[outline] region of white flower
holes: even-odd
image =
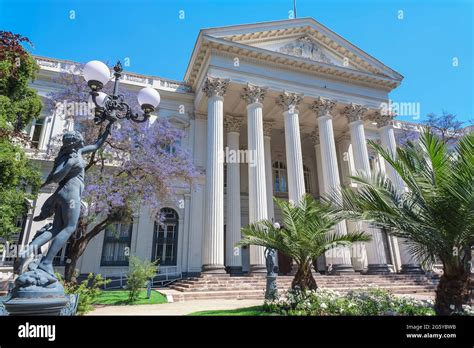
[[[455,307],[452,303],[452,305],[450,305],[450,309],[453,310],[455,309]]]
[[[326,303],[322,303],[321,306],[321,308],[326,309],[327,309],[327,307]]]

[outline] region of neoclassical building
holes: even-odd
[[[126,249],[142,258],[160,259],[160,272],[185,276],[202,273],[251,273],[264,271],[265,260],[262,247],[239,248],[234,245],[241,239],[240,227],[262,219],[280,220],[280,214],[272,201],[273,196],[297,202],[305,192],[317,198],[341,185],[356,186],[349,177],[356,173],[383,170],[398,184],[396,174],[383,160],[368,149],[367,139],[379,141],[389,151],[395,151],[395,134],[408,127],[417,127],[394,120],[380,111],[381,105],[388,102],[390,92],[399,85],[404,77],[310,17],[253,24],[204,29],[199,33],[183,82],[125,72],[122,84],[131,91],[137,91],[145,86],[152,86],[160,92],[162,101],[156,115],[167,118],[187,134],[181,145],[188,148],[201,175],[194,187],[177,183],[177,200],[164,205],[165,220],[162,225],[151,219],[146,206],[134,214],[133,224],[117,224],[118,235],[108,229],[93,239],[78,264],[81,273],[94,272],[109,276],[116,276],[127,271]],[[416,270],[417,266],[407,253],[405,244],[385,231],[358,221],[346,221],[336,226],[337,233],[363,229],[372,235],[372,241],[350,249],[341,249],[318,260],[318,269],[342,272],[362,271],[370,273],[407,271]],[[32,159],[38,163],[46,176],[53,163],[44,155],[52,138],[73,127],[75,121],[45,112],[28,129],[34,149],[30,149]],[[76,73],[78,63],[36,56],[40,68],[39,77],[32,84],[45,99],[51,90],[62,88],[53,79],[61,72]],[[23,231],[17,240],[19,244],[27,244],[43,223],[31,221],[52,190],[42,191],[22,223]],[[278,255],[281,272],[288,272],[292,264],[282,255]],[[67,261],[67,247],[56,256],[58,268]]]

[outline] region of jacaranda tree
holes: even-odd
[[[88,208],[82,210],[76,233],[70,241],[68,260],[65,269],[65,278],[68,282],[73,278],[77,261],[87,247],[89,241],[111,224],[118,222],[131,222],[132,213],[145,205],[151,212],[152,217],[159,219],[159,212],[163,201],[176,200],[173,188],[177,182],[181,180],[191,185],[196,175],[191,156],[181,145],[184,133],[171,125],[165,118],[157,118],[154,122],[136,123],[126,120],[116,122],[114,128],[103,149],[89,156],[86,170],[85,187],[83,199]],[[74,127],[84,135],[86,143],[94,143],[102,130],[93,123],[93,117],[81,114],[85,107],[76,107],[88,101],[88,87],[80,75],[63,73],[57,81],[62,87],[61,91],[50,93],[49,106],[52,112],[58,112],[57,117],[64,117],[74,121]],[[123,91],[126,101],[136,101],[136,96],[129,92]],[[51,156],[57,149],[58,139],[52,143]],[[136,104],[132,104],[132,108],[138,108]],[[107,93],[110,86],[106,86],[105,90]]]

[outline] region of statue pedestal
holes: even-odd
[[[62,284],[54,278],[55,282],[50,282],[54,279],[39,269],[37,269],[23,273],[15,281],[16,286],[11,291],[7,299],[3,301],[4,315],[19,316],[24,315],[33,316],[46,316],[69,315],[74,315],[77,307],[78,295],[66,295]]]
[[[66,307],[70,300],[67,296],[63,295],[62,297],[40,298],[13,298],[8,300],[3,303],[6,310],[10,316],[19,316],[23,315],[34,316],[56,316],[60,315],[62,310]]]

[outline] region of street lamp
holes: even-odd
[[[100,61],[95,60],[87,63],[83,69],[83,75],[88,84],[89,88],[91,89],[89,101],[95,104],[94,121],[97,125],[102,123],[107,120],[114,122],[118,119],[127,119],[138,123],[145,122],[149,119],[151,113],[156,109],[160,102],[160,95],[153,87],[146,87],[140,90],[137,96],[138,102],[144,114],[133,113],[129,105],[124,101],[124,97],[118,93],[119,87],[119,82],[123,69],[119,60],[113,68],[113,75],[115,79],[113,92],[112,96],[101,91],[111,78],[111,73],[108,67]]]

